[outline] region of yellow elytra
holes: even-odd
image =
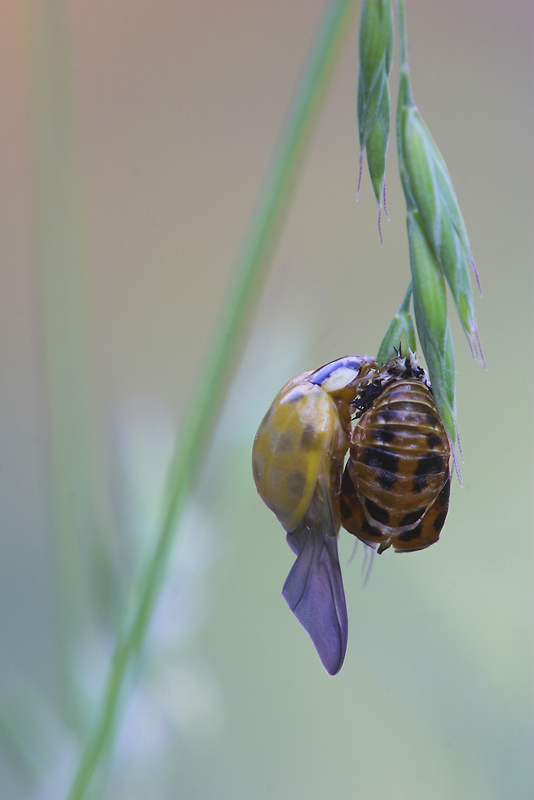
[[[266,504],[276,515],[287,533],[287,542],[298,557],[283,587],[283,595],[294,614],[310,636],[327,671],[334,675],[341,668],[346,650],[348,625],[345,600],[337,549],[337,537],[340,526],[340,497],[344,458],[348,449],[351,426],[351,405],[367,377],[376,365],[372,357],[348,356],[330,363],[316,371],[303,373],[287,383],[277,395],[260,425],[254,441],[252,457],[253,474],[258,492]]]

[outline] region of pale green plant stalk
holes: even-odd
[[[477,329],[469,271],[470,266],[479,282],[465,227],[446,165],[413,100],[408,63],[404,0],[396,0],[400,37],[400,80],[397,113],[397,144],[400,172],[407,210],[407,228],[413,289],[414,310],[419,338],[434,391],[435,400],[450,438],[454,442],[457,434],[455,388],[455,366],[453,342],[447,315],[446,282],[449,288],[473,356],[485,367]]]
[[[21,22],[29,32],[31,45],[28,49],[28,107],[33,198],[36,230],[35,257],[44,355],[50,462],[50,483],[53,505],[53,530],[55,537],[55,573],[58,626],[58,649],[57,668],[61,677],[63,716],[74,729],[79,729],[81,721],[80,699],[72,672],[72,651],[77,633],[89,617],[86,576],[88,556],[97,546],[96,512],[85,487],[94,485],[98,475],[97,458],[98,436],[92,425],[92,343],[90,337],[90,314],[82,208],[78,184],[79,168],[77,132],[73,116],[72,64],[69,49],[68,9],[64,4],[18,5]],[[91,530],[91,542],[83,538],[86,530]],[[77,512],[73,513],[73,497],[77,497]]]
[[[290,114],[288,118],[268,175],[237,270],[235,278],[196,393],[182,427],[184,433],[171,467],[167,501],[154,552],[144,567],[138,589],[138,600],[131,619],[119,633],[98,714],[69,795],[72,800],[79,800],[85,795],[97,766],[109,756],[120,704],[129,672],[136,663],[162,583],[170,549],[194,481],[197,475],[233,370],[260,281],[277,238],[293,185],[345,32],[355,5],[344,0],[331,3],[327,8]]]
[[[386,363],[400,352],[407,354],[410,351],[415,352],[416,347],[415,332],[412,318],[410,312],[410,304],[413,290],[411,280],[400,307],[393,319],[386,334],[383,339],[377,354],[376,360],[381,365]]]

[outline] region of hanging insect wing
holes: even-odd
[[[325,531],[333,529],[334,516],[331,510],[331,524],[327,530],[317,507],[323,503],[331,509],[331,504],[326,487],[320,482],[307,513],[295,531],[287,534],[287,541],[297,558],[285,582],[282,594],[288,605],[310,637],[327,672],[333,676],[341,669],[346,651],[348,635],[348,621],[345,597],[338,555],[336,534],[330,535]]]
[[[297,558],[284,584],[283,595],[290,608],[311,638],[326,670],[335,675],[342,666],[347,644],[348,626],[346,606],[337,548],[337,536],[340,525],[339,499],[344,458],[349,444],[350,417],[349,404],[356,394],[356,386],[362,374],[367,374],[374,363],[370,357],[349,356],[337,360],[315,371],[297,376],[279,392],[261,423],[254,442],[252,460],[254,478],[260,496],[277,517],[287,532],[287,541]]]

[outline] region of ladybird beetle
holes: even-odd
[[[451,445],[435,404],[427,375],[412,355],[393,359],[365,386],[356,402],[356,423],[351,436],[350,455],[342,479],[341,510],[342,524],[351,533],[381,553],[392,545],[398,553],[423,549],[438,541],[448,511],[450,487],[449,463]]]
[[[340,526],[340,494],[344,459],[349,445],[352,404],[359,392],[361,385],[376,368],[375,360],[366,356],[349,356],[336,360],[315,371],[303,373],[289,381],[277,395],[260,425],[254,441],[252,457],[253,474],[258,492],[265,503],[275,514],[287,533],[287,542],[297,557],[283,587],[283,597],[312,640],[327,672],[333,676],[340,670],[345,656],[348,632],[347,612],[337,548],[337,537]]]

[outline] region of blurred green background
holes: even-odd
[[[249,470],[254,432],[276,392],[291,376],[348,353],[375,353],[407,286],[408,264],[403,202],[392,141],[387,172],[389,223],[383,219],[384,247],[380,249],[376,206],[366,173],[357,205],[358,151],[356,116],[358,3],[328,92],[202,475],[180,529],[141,665],[123,699],[117,742],[94,796],[119,800],[178,798],[209,800],[526,800],[532,796],[532,414],[533,4],[516,0],[424,2],[407,2],[409,53],[415,99],[446,160],[460,202],[485,294],[476,307],[488,373],[473,362],[456,320],[452,320],[458,371],[458,417],[464,456],[463,489],[454,484],[448,521],[439,544],[421,553],[377,557],[369,583],[362,589],[362,547],[348,565],[354,539],[342,533],[340,546],[350,624],[348,655],[339,677],[328,678],[308,639],[280,597],[293,558],[279,525],[257,496]],[[169,459],[199,376],[280,130],[325,6],[318,2],[54,2],[0,4],[2,149],[1,172],[2,476],[1,647],[2,798],[56,800],[67,792],[101,693],[118,623],[134,604],[133,583],[157,529]]]

